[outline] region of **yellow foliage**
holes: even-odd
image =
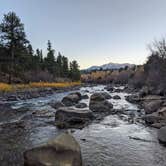
[[[46,87],[54,88],[52,87],[57,88],[62,88],[67,87],[76,86],[81,84],[81,82],[63,82],[59,83],[51,82],[53,83],[45,82],[32,82],[34,83],[24,84],[12,84],[0,83],[0,91],[4,92],[13,91],[26,89],[35,88],[48,88]]]
[[[55,83],[41,82],[32,82],[34,83],[30,83],[29,86],[32,88],[38,88],[42,87],[40,88],[45,87],[58,87],[56,88],[60,87],[58,88],[69,87],[79,85],[82,83],[80,82],[69,82]]]
[[[11,91],[12,90],[12,86],[8,84],[4,83],[0,83],[0,91],[7,92],[7,91]]]

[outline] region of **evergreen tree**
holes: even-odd
[[[24,26],[21,22],[21,21],[17,15],[13,12],[9,12],[8,14],[5,14],[2,22],[0,25],[0,37],[3,44],[10,52],[10,60],[11,58],[10,69],[11,67],[9,81],[11,84],[11,76],[13,72],[15,64],[15,56],[16,58],[18,54],[22,52],[22,53],[25,52],[25,46],[28,42],[26,38],[26,36],[24,30]]]
[[[62,56],[60,52],[58,52],[57,61],[57,74],[60,78],[62,75],[62,69],[63,71],[62,66],[63,68],[62,63]]]
[[[80,73],[79,66],[77,62],[78,61],[73,60],[75,61],[70,62],[70,79],[71,77],[72,81],[76,81],[80,80]]]
[[[62,72],[63,70],[62,74],[63,73],[62,77],[68,77],[69,76],[69,72],[68,59],[67,57],[63,56],[62,59]]]
[[[59,52],[56,60],[54,53],[55,52],[52,46],[50,41],[48,41],[47,46],[47,54],[44,59],[42,51],[38,49],[34,52],[33,48],[29,41],[26,39],[26,35],[24,31],[24,26],[18,16],[14,12],[10,12],[7,14],[5,14],[2,22],[0,25],[0,72],[9,74],[9,82],[11,82],[11,76],[14,76],[26,82],[43,80],[46,81],[54,81],[55,77],[66,78],[72,79],[74,81],[79,80],[80,76],[79,65],[75,60],[70,63],[70,70],[69,67],[69,62],[67,57],[63,56]]]
[[[56,66],[54,54],[54,50],[52,48],[51,43],[48,39],[48,45],[47,52],[48,50],[47,57],[45,59],[45,64],[46,68],[51,74],[55,75],[55,71],[56,73],[55,69],[56,69],[55,66],[56,68],[55,64]]]

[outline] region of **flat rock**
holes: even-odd
[[[81,109],[77,109],[65,107],[62,107],[58,109],[55,114],[55,120],[57,127],[62,128],[82,128],[86,126],[93,119],[93,115],[91,111],[89,110],[82,109],[81,111]]]

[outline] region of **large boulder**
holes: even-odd
[[[166,126],[162,127],[158,130],[158,138],[159,142],[160,142],[166,145]]]
[[[69,108],[65,107],[62,107],[58,109],[55,114],[55,120],[57,127],[62,128],[82,128],[86,126],[93,119],[93,115],[91,111],[90,110],[80,109]]]
[[[58,136],[53,140],[41,146],[28,150],[25,152],[24,153],[24,165],[27,166],[82,166],[82,162],[81,151],[80,147],[78,143],[73,136],[67,133],[62,133],[62,134]]]
[[[92,95],[90,99],[90,103],[89,106],[90,110],[92,110],[94,112],[111,112],[111,111],[113,107],[112,103],[108,102],[102,94],[103,93],[96,93]]]
[[[150,114],[157,111],[161,106],[162,105],[162,101],[160,100],[153,100],[155,101],[145,102],[144,105],[144,109],[146,114]]]
[[[76,93],[71,93],[63,98],[62,101],[62,103],[66,106],[72,106],[78,103],[81,99],[81,94],[78,92],[74,92]]]

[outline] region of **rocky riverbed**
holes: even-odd
[[[89,106],[90,99],[96,100],[90,103],[90,108],[95,118],[90,119],[90,123],[88,123],[80,129],[72,128],[68,129],[74,136],[79,143],[81,147],[84,166],[97,166],[95,165],[104,166],[164,166],[166,162],[166,147],[159,143],[157,136],[157,129],[146,126],[142,118],[146,112],[136,104],[129,103],[126,98],[129,94],[124,92],[122,87],[114,87],[114,91],[111,87],[109,89],[101,85],[100,86],[88,87],[83,87],[75,91],[75,90],[64,92],[46,94],[48,96],[16,101],[6,101],[5,104],[1,102],[0,109],[1,107],[0,116],[0,151],[1,155],[0,160],[0,165],[4,166],[9,165],[14,166],[23,165],[23,152],[34,147],[42,144],[55,137],[66,130],[66,128],[60,128],[56,126],[55,119],[56,108],[52,106],[56,103],[60,101],[66,96],[77,91],[84,97],[76,101],[73,96],[74,105],[69,104],[68,108],[77,109],[84,109],[89,110]],[[103,103],[102,107],[105,109],[110,108],[112,112],[105,111],[101,117],[100,114],[101,110],[96,101]],[[97,96],[92,96],[96,93],[105,93],[104,99]],[[84,108],[77,108],[79,107],[86,107]],[[66,102],[66,98],[65,100],[64,105]]]

